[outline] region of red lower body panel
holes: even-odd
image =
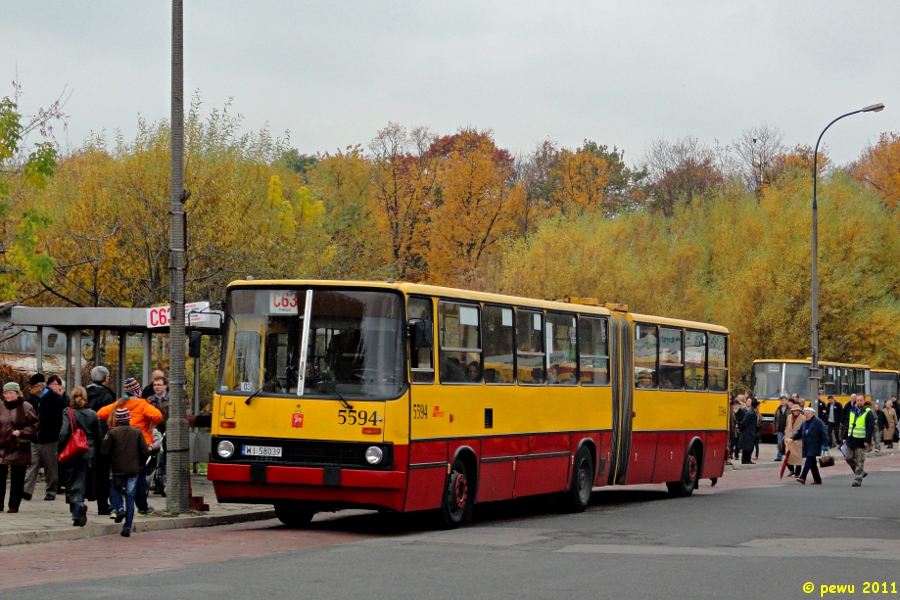
[[[656,455],[658,433],[634,432],[632,437],[630,453],[628,459],[628,468],[626,476],[626,485],[642,484],[651,482]]]
[[[595,431],[449,440],[430,440],[394,447],[394,470],[341,469],[329,474],[329,486],[324,468],[269,465],[251,468],[249,464],[210,463],[208,474],[220,502],[272,503],[281,500],[309,501],[319,506],[339,508],[347,506],[380,507],[406,512],[439,508],[444,494],[449,466],[460,451],[472,452],[477,473],[469,473],[471,491],[477,503],[564,491],[570,485],[572,460],[581,444],[588,443],[595,448],[597,477],[594,484],[603,486],[607,481],[610,466],[612,435],[610,431]],[[666,432],[635,432],[632,437],[626,484],[631,485],[674,481],[680,478],[687,450],[693,441],[699,441],[703,448],[701,478],[721,477],[726,453],[727,432],[670,431]]]

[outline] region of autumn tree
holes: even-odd
[[[861,156],[851,167],[850,172],[852,177],[874,191],[888,209],[894,211],[900,203],[900,134],[893,132],[881,133],[878,143],[866,149]]]
[[[332,154],[327,153],[319,157],[314,165],[307,172],[309,192],[313,199],[322,202],[325,208],[323,219],[324,232],[328,239],[327,252],[331,258],[322,272],[325,277],[337,279],[369,279],[388,276],[394,272],[386,267],[387,239],[381,235],[375,215],[376,208],[372,192],[372,162],[364,155],[362,147],[357,145]]]
[[[783,134],[775,127],[765,124],[744,130],[739,138],[733,142],[732,146],[739,160],[739,174],[747,189],[760,196],[768,185],[772,183],[781,171],[783,164],[780,159],[786,154],[787,150],[783,143]]]
[[[435,140],[430,151],[438,160],[438,185],[435,191],[435,202],[429,213],[427,239],[427,259],[430,281],[437,284],[450,285],[458,284],[471,285],[474,275],[490,252],[496,248],[498,242],[514,225],[509,211],[516,195],[523,193],[520,186],[511,185],[513,160],[507,151],[499,148],[494,143],[491,132],[466,128],[451,136],[442,137]]]
[[[31,196],[29,204],[37,210],[52,211],[56,219],[47,231],[53,242],[41,246],[56,264],[48,281],[31,281],[31,293],[44,292],[45,302],[80,305],[148,306],[168,301],[168,210],[169,130],[167,122],[149,123],[140,120],[136,138],[128,143],[120,138],[111,149],[100,137],[87,141],[83,147],[60,161],[58,175],[44,190]],[[240,119],[217,109],[203,116],[199,99],[195,98],[185,122],[185,182],[191,195],[186,204],[188,239],[188,299],[220,299],[227,282],[250,275],[258,277],[296,277],[317,275],[327,260],[326,239],[321,233],[323,206],[305,194],[300,177],[278,163],[284,149],[284,140],[271,137],[267,130],[245,135],[239,132]]]
[[[387,253],[385,259],[396,277],[411,280],[420,280],[427,274],[427,267],[423,245],[427,214],[434,201],[434,195],[438,174],[438,156],[430,150],[435,137],[425,128],[415,128],[410,131],[398,124],[390,123],[369,143],[372,154],[372,196],[374,204],[374,212],[380,235],[386,240]]]
[[[690,136],[675,142],[669,142],[663,139],[653,142],[643,158],[643,168],[647,170],[650,185],[648,202],[652,209],[669,217],[674,215],[676,205],[680,203],[689,204],[695,199],[723,184],[725,177],[719,165],[716,153],[702,144],[695,137]]]
[[[64,91],[52,104],[33,115],[22,115],[18,102],[21,90],[17,82],[13,82],[14,94],[0,99],[0,259],[0,297],[21,296],[19,286],[23,282],[44,280],[50,275],[53,263],[50,257],[41,250],[40,241],[51,221],[49,213],[34,207],[27,201],[31,194],[45,188],[57,166],[58,152],[53,134],[54,125],[65,122],[64,106],[68,98]],[[36,135],[43,141],[31,143],[31,138]]]
[[[748,372],[753,359],[766,357],[801,358],[809,355],[810,315],[810,218],[811,178],[782,177],[766,188],[761,198],[728,185],[708,195],[704,203],[677,203],[671,216],[646,210],[622,214],[611,220],[598,214],[558,217],[544,221],[532,237],[507,245],[494,277],[500,292],[536,297],[585,296],[626,303],[632,310],[721,324],[731,329],[733,380]],[[820,181],[820,278],[821,358],[865,363],[885,367],[900,364],[900,334],[890,324],[900,317],[900,277],[894,265],[900,260],[900,246],[894,243],[900,228],[875,196],[837,171]]]

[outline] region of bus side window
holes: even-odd
[[[481,364],[480,317],[480,307],[476,305],[468,305],[441,301],[439,305],[440,361],[440,383],[480,383],[482,379]]]
[[[607,329],[607,319],[581,316],[578,320],[578,339],[580,366],[580,376],[582,385],[609,385],[609,363]]]
[[[546,344],[548,352],[548,359],[547,382],[551,385],[577,385],[578,381],[576,355],[576,320],[574,315],[561,313],[548,313],[546,317]]]
[[[412,383],[434,383],[434,376],[433,347],[418,347],[415,366],[410,369]],[[408,305],[408,321],[418,321],[423,323],[425,327],[433,327],[433,315],[432,300],[428,298],[410,298]]]
[[[706,391],[706,369],[707,363],[706,340],[706,335],[704,332],[692,331],[686,331],[685,336],[685,386],[687,390],[696,391]]]
[[[715,392],[726,392],[728,387],[727,350],[727,337],[723,335],[709,334],[709,390]]]
[[[635,370],[635,387],[641,389],[656,389],[658,385],[657,356],[658,327],[654,325],[635,324],[634,366]]]
[[[824,370],[824,391],[825,395],[833,395],[837,394],[835,387],[835,367],[826,367]]]
[[[531,385],[544,384],[544,356],[543,313],[518,309],[515,312],[516,320],[517,366],[517,379],[520,384]]]
[[[684,385],[683,348],[683,330],[660,328],[659,356],[660,378],[660,388],[670,390],[682,390]]]
[[[509,307],[492,306],[488,305],[483,308],[484,346],[484,381],[488,384],[510,384],[514,382],[514,338],[513,309]]]

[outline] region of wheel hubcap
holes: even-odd
[[[466,476],[461,473],[455,473],[454,478],[451,484],[451,491],[453,502],[456,508],[461,509],[465,507],[467,499],[467,483]]]
[[[688,478],[687,482],[691,483],[697,480],[698,474],[698,463],[696,458],[694,455],[690,455],[688,461],[688,465],[687,474]]]

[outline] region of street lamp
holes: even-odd
[[[826,131],[836,122],[841,119],[858,113],[869,112],[881,112],[884,108],[884,103],[878,103],[842,115],[830,122],[821,133],[817,141],[814,152],[813,181],[812,226],[812,297],[811,301],[812,307],[812,337],[811,341],[812,349],[810,377],[811,395],[811,402],[815,403],[815,407],[818,413],[819,393],[819,384],[820,378],[818,364],[819,354],[818,341],[818,288],[817,217],[817,157],[819,144]]]

